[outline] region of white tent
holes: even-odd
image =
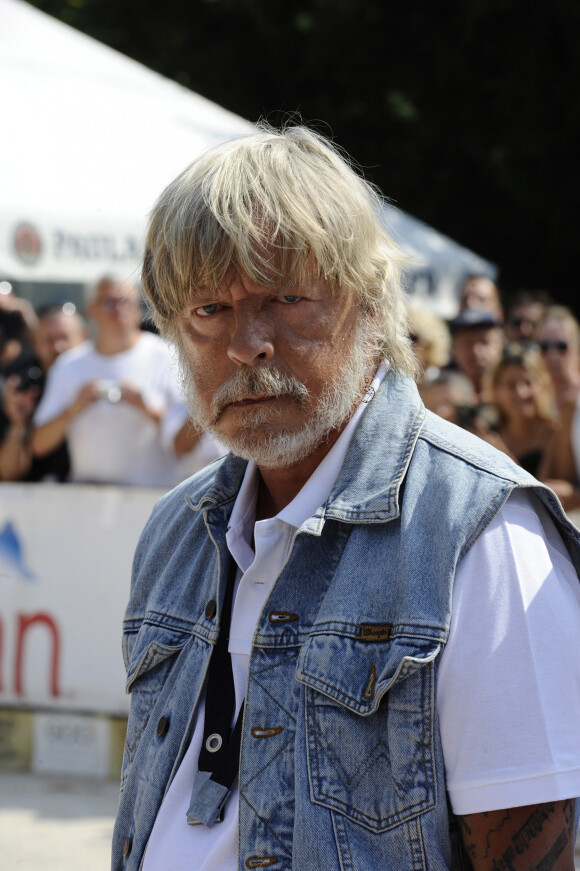
[[[250,123],[19,0],[0,0],[0,89],[4,131],[0,147],[0,278],[22,282],[87,283],[106,273],[137,275],[147,214],[164,186],[203,151],[219,142],[252,130]],[[443,315],[453,313],[459,282],[469,271],[494,275],[493,266],[410,216],[386,205],[385,224],[419,262],[410,273],[409,290]]]
[[[484,275],[496,279],[498,272],[497,267],[419,220],[401,211],[386,202],[383,206],[382,224],[413,260],[407,271],[406,288],[415,304],[430,308],[444,318],[451,318],[456,314],[460,288],[467,275]]]
[[[19,0],[0,0],[0,89],[4,131],[0,148],[0,278],[27,281],[88,282],[107,272],[136,271],[146,217],[159,193],[171,179],[211,145],[253,129],[250,123]]]

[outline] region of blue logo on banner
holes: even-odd
[[[12,523],[8,521],[0,532],[0,559],[25,580],[34,580],[34,576],[26,567],[20,541]],[[0,578],[2,573],[0,570]]]

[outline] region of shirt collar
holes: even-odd
[[[373,396],[378,390],[387,372],[387,364],[381,363],[364,398],[360,403],[340,436],[293,500],[278,513],[277,518],[298,529],[328,498],[339,474],[355,431]],[[251,542],[256,507],[259,476],[256,464],[251,460],[247,466],[229,521],[228,530],[237,537],[242,537],[247,543]]]

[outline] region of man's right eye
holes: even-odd
[[[220,307],[219,303],[213,303],[211,304],[204,305],[195,309],[195,314],[201,317],[207,317],[217,313]]]

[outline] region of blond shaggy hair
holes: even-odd
[[[451,337],[446,323],[434,313],[427,309],[416,306],[409,306],[409,331],[424,348],[425,366],[443,367],[449,362],[451,342]]]
[[[379,355],[399,371],[415,375],[416,362],[407,333],[406,305],[401,285],[401,271],[408,258],[380,226],[381,199],[370,184],[360,177],[332,143],[301,125],[278,131],[262,125],[257,132],[225,143],[201,156],[166,188],[155,205],[150,218],[142,277],[144,292],[153,306],[153,317],[163,336],[176,339],[176,316],[185,308],[194,290],[202,288],[216,290],[231,267],[247,275],[254,284],[267,287],[299,285],[308,277],[327,280],[337,292],[350,289],[359,296],[362,311],[378,326],[373,340]]]

